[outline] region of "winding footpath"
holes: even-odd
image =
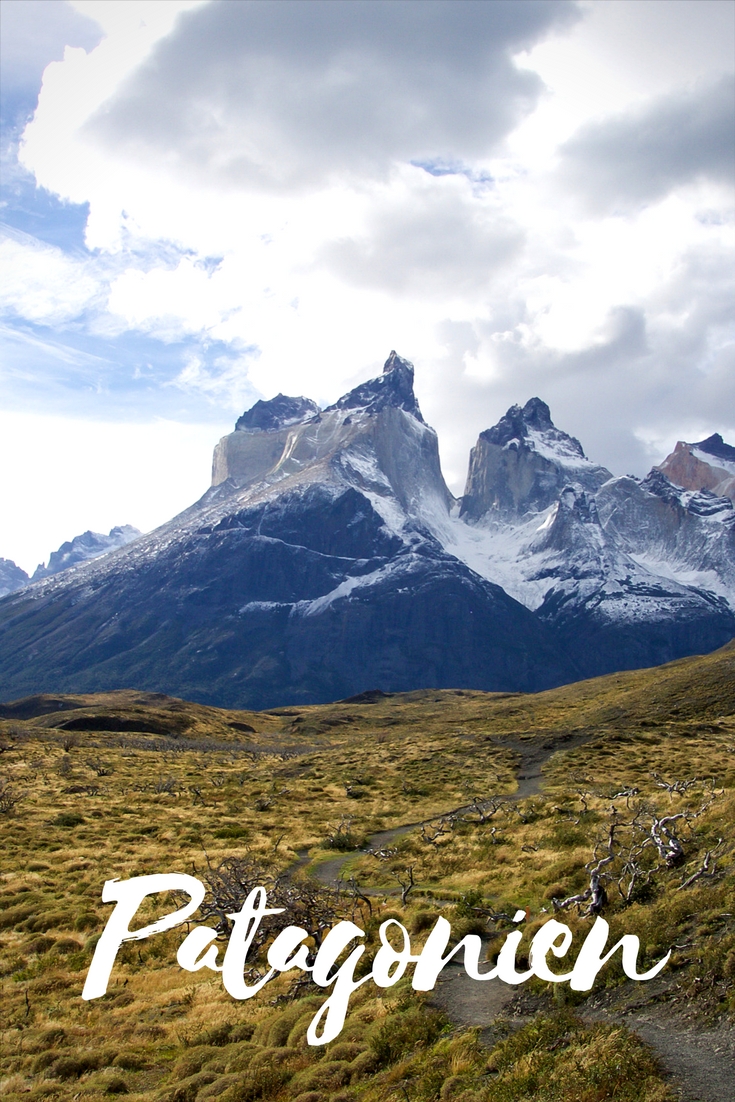
[[[735,1029],[725,1022],[713,1029],[698,1029],[656,1000],[675,982],[663,974],[653,991],[650,987],[646,993],[647,1002],[628,1006],[602,997],[577,1008],[576,1013],[587,1023],[601,1022],[622,1025],[638,1035],[655,1053],[671,1088],[680,1102],[726,1102],[735,1088]],[[501,982],[481,984],[468,978],[461,965],[452,963],[445,968],[430,999],[431,1004],[443,1010],[456,1025],[463,1027],[479,1027],[484,1041],[491,1045],[512,1027],[523,1026],[539,1011],[552,1009],[552,1000],[530,1000],[513,987]],[[541,792],[543,766],[558,752],[575,748],[594,738],[594,733],[541,742],[501,739],[498,744],[515,752],[519,758],[516,792],[502,798],[513,803]],[[410,830],[442,817],[436,814],[429,819],[405,824],[372,835],[362,850],[327,859],[308,870],[320,884],[335,888],[343,882],[345,868],[357,855],[384,848]],[[311,865],[308,853],[301,853],[289,872],[291,876]],[[471,804],[444,812],[446,816],[473,808]]]

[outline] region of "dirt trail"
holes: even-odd
[[[735,1081],[735,1030],[726,1023],[710,1030],[698,1029],[659,1003],[633,1008],[600,1003],[582,1006],[576,1011],[584,1021],[623,1024],[653,1049],[679,1102],[723,1102],[732,1097]],[[522,1026],[544,1007],[527,998],[516,988],[496,980],[483,983],[470,979],[459,964],[452,963],[444,969],[429,1002],[445,1012],[456,1025],[480,1027],[481,1038],[488,1046],[496,1043],[510,1028]],[[514,751],[519,756],[516,791],[503,798],[509,801],[524,799],[540,793],[543,766],[559,751],[575,748],[594,738],[594,733],[544,741],[509,739],[499,740],[499,744]],[[357,854],[351,853],[329,858],[310,870],[319,883],[332,887],[339,885],[345,867]],[[392,841],[429,819],[401,825],[372,835],[360,853],[389,845]],[[291,875],[309,866],[309,853],[302,853],[290,871]],[[469,809],[470,804],[444,814]],[[647,996],[654,996],[654,990],[648,989]]]
[[[542,741],[498,738],[497,746],[511,750],[519,756],[516,791],[500,798],[509,803],[538,794],[541,788],[543,767],[556,752],[578,747],[595,737],[594,732],[575,736],[568,735]],[[428,819],[408,823],[371,835],[362,849],[330,858],[319,863],[309,870],[312,876],[325,886],[337,887],[342,879],[345,866],[357,856],[386,847],[397,838],[417,827],[441,817],[436,815]],[[310,861],[308,853],[302,851],[288,872],[292,876],[309,867]],[[469,804],[448,810],[442,814],[449,815],[471,809]]]
[[[673,1014],[666,1005],[655,1003],[637,1010],[614,1006],[582,1005],[574,1011],[588,1024],[599,1022],[624,1026],[639,1036],[656,1054],[670,1087],[680,1102],[723,1102],[732,1097],[735,1080],[735,1029],[726,1022],[708,1030],[697,1028],[690,1022]],[[430,999],[430,1004],[442,1010],[458,1025],[480,1027],[480,1038],[490,1046],[498,1042],[509,1030],[526,1024],[539,1011],[549,1011],[553,1005],[550,999],[532,999],[520,990],[495,979],[482,984],[469,978],[460,965],[451,964],[444,970]]]
[[[664,1007],[655,1007],[648,1012],[632,1016],[610,1012],[601,1014],[599,1018],[585,1013],[580,1014],[584,1020],[614,1021],[624,1024],[650,1046],[656,1053],[672,1088],[676,1091],[681,1102],[723,1102],[735,1092],[735,1030],[725,1022],[715,1029],[696,1029],[689,1023],[666,1012]]]

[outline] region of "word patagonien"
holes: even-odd
[[[636,971],[639,937],[627,933],[605,953],[610,927],[599,915],[585,938],[572,969],[561,976],[551,971],[546,960],[550,951],[557,959],[565,956],[574,940],[570,928],[552,918],[545,922],[532,938],[527,971],[516,971],[516,952],[523,933],[518,929],[507,935],[494,966],[480,972],[481,938],[474,934],[466,935],[451,951],[447,951],[452,931],[447,919],[438,917],[418,955],[413,955],[408,930],[395,919],[386,919],[379,928],[380,945],[368,974],[355,978],[355,969],[366,947],[358,943],[337,968],[338,959],[351,944],[366,934],[352,921],[339,921],[327,934],[315,954],[307,944],[310,935],[302,927],[288,926],[276,936],[267,951],[269,970],[256,983],[245,984],[244,974],[248,954],[263,918],[284,911],[268,907],[265,888],[254,887],[238,912],[227,916],[234,924],[220,965],[218,961],[217,930],[205,925],[193,927],[176,953],[179,965],[191,973],[204,968],[221,973],[224,987],[235,1000],[251,999],[277,974],[296,968],[309,974],[316,985],[333,989],[308,1026],[307,1040],[310,1045],[323,1045],[335,1039],[343,1027],[351,994],[371,979],[380,988],[390,987],[403,976],[409,964],[414,964],[412,987],[419,992],[432,990],[442,969],[462,950],[465,972],[479,983],[495,979],[518,986],[534,976],[552,983],[568,982],[573,991],[590,991],[600,969],[620,947],[624,973],[636,981],[650,980],[665,967],[671,952],[644,974]],[[102,901],[117,903],[97,943],[82,994],[85,1000],[102,997],[106,992],[117,953],[124,941],[142,940],[185,923],[201,905],[207,889],[199,880],[189,874],[169,873],[133,877],[126,881],[108,880],[103,887]],[[181,890],[190,897],[189,902],[146,926],[131,932],[130,924],[145,898],[158,892]],[[395,949],[387,936],[393,926],[402,945]],[[519,909],[513,921],[524,921],[527,912]]]

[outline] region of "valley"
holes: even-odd
[[[687,1052],[708,1048],[712,1084],[729,1073],[735,988],[735,890],[732,825],[735,809],[735,647],[711,654],[531,694],[490,694],[470,690],[372,694],[327,705],[235,712],[133,690],[89,695],[43,695],[0,706],[3,860],[0,902],[0,970],[6,1018],[0,1074],[6,1098],[79,1098],[95,1102],[121,1092],[140,1102],[238,1102],[253,1098],[382,1102],[407,1093],[412,1098],[456,1097],[475,1102],[557,1098],[560,1082],[569,1102],[622,1097],[637,1102],[696,1097]],[[205,879],[210,900],[259,880],[290,907],[295,921],[320,930],[347,916],[366,931],[367,958],[376,952],[378,927],[387,917],[401,921],[419,947],[439,914],[450,921],[454,939],[479,933],[492,962],[519,907],[528,911],[519,962],[532,935],[551,915],[568,924],[578,945],[590,927],[589,871],[597,866],[608,897],[601,910],[614,938],[631,931],[641,939],[642,969],[672,950],[671,962],[651,985],[627,981],[614,961],[604,968],[589,996],[535,979],[513,990],[496,980],[469,993],[460,969],[448,968],[428,997],[411,990],[408,978],[382,991],[367,983],[353,997],[344,1031],[323,1049],[305,1045],[305,1030],[325,994],[287,972],[245,1004],[229,998],[216,974],[183,972],[175,961],[181,928],[122,948],[107,996],[85,1003],[79,997],[93,950],[110,909],[100,901],[103,881],[172,870]],[[654,841],[678,840],[684,855],[666,862]],[[677,1037],[678,1064],[663,1054],[658,1036]],[[634,1069],[621,1086],[620,1067]]]

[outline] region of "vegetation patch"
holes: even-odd
[[[0,979],[5,1025],[0,1063],[0,1090],[12,1102],[41,1099],[100,1102],[119,1093],[137,1102],[347,1101],[576,1102],[667,1102],[674,1097],[651,1051],[621,1024],[613,1009],[626,1000],[711,1025],[735,1015],[735,874],[735,648],[714,655],[617,675],[530,696],[426,691],[264,713],[229,711],[135,693],[43,698],[6,708],[0,723],[3,866],[0,882]],[[248,959],[248,984],[263,978],[269,942],[283,923],[301,925],[313,952],[336,919],[349,918],[365,931],[364,975],[379,945],[378,928],[391,915],[407,926],[418,950],[440,914],[451,922],[454,938],[478,932],[489,967],[521,908],[527,914],[516,960],[523,968],[532,936],[550,916],[567,923],[575,936],[568,960],[550,962],[557,971],[566,970],[598,913],[609,923],[612,938],[633,932],[641,939],[641,970],[673,950],[667,969],[651,985],[630,983],[615,960],[602,970],[592,991],[571,997],[550,983],[532,980],[518,1014],[503,1013],[482,1032],[464,1027],[410,987],[410,973],[393,988],[359,987],[338,1040],[318,1049],[307,1044],[305,1031],[325,997],[297,970],[277,977],[254,999],[236,1002],[208,970],[186,973],[175,963],[184,928],[123,945],[105,998],[85,1002],[79,997],[92,954],[111,909],[101,899],[104,881],[169,871],[191,872],[207,884],[207,897],[193,922],[218,930],[215,949],[223,951],[233,914],[256,882],[284,914],[261,932]],[[161,902],[150,901],[135,922],[152,921]],[[590,1025],[589,999],[609,1017]],[[536,788],[518,778],[542,771]]]

